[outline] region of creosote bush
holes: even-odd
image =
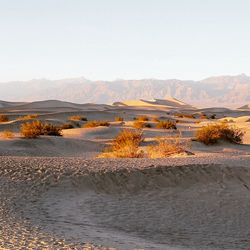
[[[230,126],[228,125],[224,122],[223,122],[219,124],[212,124],[205,126],[204,126],[200,129],[196,131],[194,140],[202,142],[207,145],[210,144],[214,144],[218,142],[220,140],[224,140],[233,143],[241,143],[243,138],[244,134],[240,129],[235,127],[236,126]]]
[[[71,129],[75,127],[70,123],[63,123],[65,124],[61,124],[61,129]]]
[[[201,115],[199,119],[208,119],[210,118],[206,115],[202,115],[202,117]]]
[[[70,119],[71,120],[83,121],[87,121],[87,117],[85,116],[71,116]]]
[[[161,121],[156,124],[156,128],[163,129],[176,129],[176,122],[172,121],[164,120],[165,121]]]
[[[141,116],[137,118],[137,121],[148,121],[149,120],[147,116]]]
[[[8,116],[6,115],[0,115],[0,122],[8,122]]]
[[[152,126],[148,123],[144,122],[136,120],[136,121],[133,122],[133,126],[138,129],[146,128],[150,128]]]
[[[61,128],[59,128],[56,126],[49,123],[42,124],[40,120],[35,120],[37,121],[29,122],[22,124],[21,131],[22,135],[26,138],[37,138],[41,135],[57,136],[61,136]]]
[[[175,114],[176,117],[182,118],[186,118],[195,119],[195,116],[192,114]]]
[[[13,132],[12,130],[5,130],[2,132],[1,133],[4,138],[6,138],[10,139],[14,137]]]
[[[115,121],[122,121],[125,120],[121,117],[115,117]]]
[[[143,157],[144,153],[143,151],[139,150],[139,146],[142,141],[144,140],[143,136],[142,131],[138,130],[135,130],[125,129],[117,135],[113,140],[111,146],[105,149],[105,153],[99,155],[98,158],[139,158]]]
[[[94,120],[96,121],[90,121],[82,126],[84,128],[88,128],[102,126],[110,126],[110,123],[106,120],[102,121],[98,121]]]
[[[174,136],[156,137],[157,143],[159,144],[155,145],[151,145],[148,150],[148,157],[151,158],[166,158],[172,155],[182,153],[186,151],[186,147],[188,147],[182,142],[181,141],[180,135],[176,135]]]
[[[161,121],[157,118],[152,118],[151,121],[154,122],[158,122]]]
[[[30,115],[29,115],[22,117],[21,116],[17,119],[20,120],[26,120],[31,119],[35,119],[39,116],[36,114],[32,114]]]

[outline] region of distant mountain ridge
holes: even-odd
[[[110,103],[141,99],[145,100],[158,99],[167,99],[174,98],[186,103],[199,107],[224,107],[237,108],[245,105],[250,102],[250,77],[243,74],[235,76],[226,76],[212,77],[199,81],[185,81],[173,79],[169,80],[148,79],[136,80],[97,81],[91,81],[84,78],[77,78],[58,80],[48,80],[44,79],[27,81],[20,81],[0,83],[0,100],[17,102],[38,101],[51,99],[61,100],[76,103]]]

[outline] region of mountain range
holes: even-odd
[[[55,80],[50,80],[44,79],[25,81],[17,81],[0,83],[0,100],[17,102],[26,101],[38,101],[52,99],[60,100],[77,103],[109,103],[140,99],[144,99],[148,100],[153,98],[164,99],[175,98],[186,103],[199,107],[222,107],[237,108],[246,105],[250,103],[250,77],[244,74],[234,76],[226,76],[212,77],[199,81],[186,80],[186,81],[174,79],[166,80],[151,79],[133,80],[97,81],[88,80],[82,77],[69,79]]]

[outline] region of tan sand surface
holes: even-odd
[[[9,104],[2,105],[0,114],[8,114],[9,122],[0,123],[0,248],[7,249],[35,248],[64,249],[107,249],[112,247],[119,249],[249,249],[250,196],[250,110],[234,110],[218,108],[204,109],[196,109],[176,100],[139,100],[149,105],[142,105],[131,102],[127,105],[117,105],[75,104],[57,101],[48,101],[13,105]],[[177,125],[177,130],[164,130],[154,128],[155,122],[150,122],[152,128],[143,129],[145,140],[140,147],[146,150],[149,145],[155,142],[157,136],[181,134],[181,141],[187,142],[189,149],[193,154],[164,159],[96,159],[95,156],[103,152],[117,134],[124,128],[133,128],[134,118],[146,114],[149,118],[156,117],[160,119],[181,120]],[[224,121],[226,118],[228,124],[242,129],[245,133],[242,145],[223,142],[210,146],[191,140],[197,129],[208,124]],[[38,114],[38,118],[43,122],[49,122],[58,126],[64,123],[72,123],[75,128],[63,130],[61,137],[43,136],[37,139],[25,139],[21,136],[20,129],[22,123],[33,120],[19,120],[18,116],[24,116],[30,114]],[[81,128],[85,121],[69,121],[71,115],[87,116],[88,120],[110,120],[110,127]],[[2,131],[7,129],[14,131],[14,136],[11,140],[4,138]],[[195,119],[175,117],[176,113],[195,114]],[[211,115],[216,114],[216,119],[198,119],[203,114]],[[115,122],[115,116],[123,117],[125,122]]]

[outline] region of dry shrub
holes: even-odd
[[[71,129],[75,127],[70,123],[63,123],[65,124],[61,124],[61,129]]]
[[[21,131],[22,135],[26,138],[38,138],[41,134],[42,128],[42,124],[40,120],[36,120],[38,121],[34,121],[31,123],[32,122],[28,122],[24,124],[22,124]]]
[[[136,120],[136,121],[133,122],[133,126],[138,129],[149,128],[152,126],[148,123]]]
[[[110,126],[110,123],[106,120],[102,121],[98,121],[94,120],[96,121],[90,121],[82,126],[84,128],[88,128],[102,126]]]
[[[13,132],[12,130],[5,130],[1,133],[4,138],[6,138],[10,139],[14,137]]]
[[[218,124],[209,124],[211,125],[204,126],[200,129],[196,131],[195,138],[192,140],[196,140],[202,142],[207,145],[210,144],[214,144],[218,142],[220,140],[224,140],[228,141],[232,143],[241,143],[243,138],[244,134],[240,129],[235,127],[236,126],[228,126],[225,122]]]
[[[199,124],[200,123],[202,122],[199,120],[198,119],[195,123]]]
[[[37,121],[29,122],[22,124],[21,131],[22,135],[26,138],[37,138],[41,135],[48,135],[61,136],[61,129],[57,127],[54,125],[52,125],[49,123],[42,124],[40,120],[35,120]]]
[[[111,146],[105,149],[105,153],[99,155],[98,157],[101,158],[142,158],[144,154],[144,152],[139,150],[139,146],[142,141],[144,140],[142,132],[143,131],[137,130],[124,129],[123,131],[118,134],[118,136],[113,139]]]
[[[151,121],[154,122],[158,122],[161,121],[157,118],[152,118]]]
[[[141,116],[137,118],[137,121],[148,121],[149,120],[147,116]]]
[[[163,129],[176,129],[176,122],[172,121],[164,120],[165,121],[161,121],[156,124],[156,128]]]
[[[181,142],[180,135],[176,135],[174,136],[156,137],[157,143],[159,144],[155,145],[151,145],[148,150],[148,157],[151,158],[166,158],[172,155],[181,153],[186,152],[186,147],[187,147],[185,143]]]
[[[0,115],[0,122],[8,122],[8,116],[6,115]]]
[[[115,121],[122,121],[125,120],[121,117],[115,117]]]
[[[199,119],[208,119],[210,118],[206,115],[202,115],[202,117],[201,115]]]
[[[70,119],[71,120],[83,121],[87,121],[87,117],[85,116],[71,116]]]
[[[46,124],[43,124],[42,128],[41,135],[56,136],[61,136],[61,128],[58,127],[49,123],[44,123]]]
[[[37,114],[31,114],[33,115],[29,115],[22,117],[17,118],[20,120],[36,119],[38,116]]]
[[[174,116],[181,118],[186,118],[195,119],[195,116],[192,114],[175,114]]]

